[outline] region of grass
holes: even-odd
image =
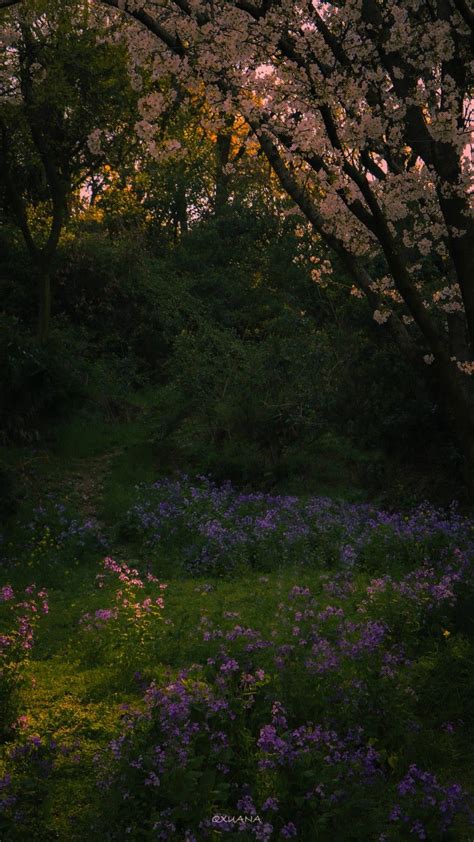
[[[139,708],[143,695],[143,683],[154,679],[166,684],[183,669],[205,663],[211,649],[197,629],[203,616],[219,627],[226,611],[238,612],[237,624],[259,630],[267,638],[277,624],[278,608],[294,585],[308,586],[317,599],[322,589],[321,569],[286,568],[269,573],[246,572],[229,580],[209,578],[206,582],[183,576],[172,558],[158,555],[145,556],[143,548],[117,542],[106,551],[139,566],[148,560],[155,575],[167,584],[163,622],[157,623],[153,640],[146,650],[146,656],[128,651],[127,663],[120,659],[128,645],[123,640],[115,647],[101,648],[80,629],[82,615],[113,604],[113,587],[98,589],[94,578],[99,571],[100,555],[92,552],[78,562],[65,559],[63,566],[33,570],[37,584],[47,584],[50,594],[50,614],[41,621],[28,672],[29,680],[22,689],[18,707],[28,718],[30,730],[71,747],[47,782],[36,807],[36,839],[84,842],[94,833],[95,817],[101,814],[101,796],[95,784],[94,756],[119,732],[124,703]],[[76,418],[54,429],[54,441],[48,451],[9,451],[10,465],[23,464],[21,476],[25,495],[21,513],[48,493],[73,502],[84,515],[94,515],[112,535],[116,522],[133,501],[136,483],[153,481],[160,469],[146,413],[154,405],[150,395],[136,398],[140,416],[126,420]],[[419,660],[420,684],[436,686],[438,664]],[[33,571],[25,565],[7,578],[16,587],[32,581]],[[307,698],[295,699],[295,711],[304,721]],[[444,682],[436,691],[441,696],[446,693],[446,708],[454,705]],[[338,479],[336,470],[324,492],[334,493]],[[440,647],[451,646],[438,631]],[[30,796],[38,799],[38,782]],[[323,473],[321,480],[327,483],[330,471]],[[456,652],[453,646],[452,664],[456,667]],[[362,573],[358,585],[363,586],[366,578]],[[4,840],[22,838],[14,834]],[[459,663],[466,664],[463,652]]]
[[[95,583],[99,556],[74,563],[67,562],[61,570],[43,570],[42,581],[49,587],[50,613],[41,623],[29,670],[30,682],[22,689],[18,707],[28,716],[30,730],[60,742],[81,744],[81,770],[77,768],[73,754],[65,758],[50,783],[39,813],[39,824],[51,839],[83,840],[98,804],[92,766],[93,755],[114,736],[119,726],[122,703],[138,704],[143,692],[130,673],[111,663],[93,648],[78,650],[77,638],[80,619],[87,612],[92,612],[110,601],[111,593],[97,590]],[[10,467],[16,469],[24,495],[18,515],[23,516],[30,506],[48,494],[73,503],[86,514],[93,512],[108,528],[112,527],[133,501],[135,484],[155,479],[159,468],[147,421],[147,410],[154,404],[150,394],[137,397],[140,416],[131,420],[77,417],[52,429],[49,449],[10,448],[4,456]],[[214,622],[219,623],[226,608],[239,612],[242,624],[269,629],[280,596],[296,582],[301,583],[301,576],[290,572],[269,576],[267,583],[259,582],[258,574],[231,581],[215,581],[211,592],[202,589],[195,579],[174,578],[172,565],[164,559],[153,564],[156,575],[165,574],[167,582],[165,617],[173,618],[170,625],[162,624],[155,654],[145,666],[148,679],[174,674],[205,658],[205,646],[195,633],[203,611]],[[22,587],[32,579],[32,571],[26,566],[8,578],[15,587]],[[133,548],[121,546],[115,549],[122,556]],[[36,571],[34,575],[39,581],[42,572]]]
[[[60,762],[49,780],[41,804],[35,807],[38,838],[84,842],[89,839],[97,816],[103,816],[100,793],[95,784],[94,756],[119,733],[124,703],[136,709],[141,707],[144,686],[155,679],[160,686],[168,684],[184,669],[203,663],[219,645],[206,643],[198,630],[200,621],[205,616],[210,627],[222,627],[225,612],[236,612],[239,617],[226,621],[259,630],[265,639],[270,639],[273,630],[279,627],[278,610],[295,584],[309,587],[319,604],[324,604],[321,571],[296,568],[265,574],[251,572],[231,580],[172,578],[168,581],[162,622],[155,623],[152,645],[134,657],[126,640],[113,647],[101,648],[79,631],[82,614],[113,604],[114,587],[98,589],[95,580],[98,564],[88,562],[63,572],[50,591],[50,613],[41,623],[29,671],[35,685],[28,683],[21,692],[20,709],[28,716],[30,732],[40,734],[70,747],[70,751]],[[439,656],[433,661],[420,658],[416,667],[418,688],[435,683],[428,693],[434,692],[442,706],[453,710],[452,692],[446,683],[447,669],[451,670],[453,686],[459,681],[456,648],[438,634],[441,647],[452,652],[445,668],[442,683],[438,688]],[[293,714],[299,722],[305,720],[307,705],[312,703],[306,689],[300,693],[293,687]],[[453,766],[453,757],[448,762],[448,779],[456,779],[461,767],[465,773],[464,784],[470,777],[469,767],[460,753]],[[439,748],[432,745],[432,755],[425,754],[426,762],[440,763]],[[362,573],[356,582],[359,594],[367,580]],[[159,559],[152,560],[154,573],[161,578]],[[392,763],[399,763],[397,748],[392,746]],[[126,665],[119,659],[128,645],[128,658]],[[101,824],[97,839],[106,838]],[[466,658],[461,654],[461,669],[465,668]],[[463,695],[458,706],[462,710]]]
[[[99,796],[94,783],[93,757],[117,732],[124,702],[138,707],[142,694],[141,686],[133,678],[133,670],[124,670],[93,647],[78,649],[77,638],[80,618],[86,612],[110,604],[111,593],[94,588],[94,573],[99,568],[88,564],[65,573],[63,581],[50,590],[50,613],[41,625],[29,671],[35,685],[28,684],[21,692],[20,708],[28,717],[31,731],[69,745],[80,744],[80,769],[74,751],[62,761],[49,783],[47,794],[38,813],[38,820],[46,839],[75,840],[82,842],[88,837],[95,812],[100,810]],[[169,680],[181,670],[206,661],[208,646],[197,635],[196,629],[203,614],[217,625],[221,624],[224,611],[231,610],[241,614],[237,622],[270,633],[279,601],[294,584],[306,584],[316,590],[318,583],[317,574],[302,576],[299,570],[264,576],[255,574],[231,581],[214,581],[210,592],[194,579],[170,581],[166,592],[164,617],[173,619],[171,623],[159,625],[155,651],[146,663],[137,663],[148,679]]]
[[[158,468],[155,449],[151,439],[151,431],[148,423],[146,402],[151,400],[145,393],[138,417],[130,420],[85,416],[73,417],[52,427],[41,446],[0,447],[0,461],[14,476],[19,495],[19,516],[49,494],[65,500],[74,499],[79,509],[84,509],[84,500],[89,501],[89,507],[100,518],[112,524],[119,513],[126,509],[136,483],[150,481],[156,476]]]

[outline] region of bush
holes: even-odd
[[[5,440],[27,442],[39,438],[41,426],[52,416],[56,417],[83,393],[86,380],[87,362],[84,356],[84,347],[76,335],[68,331],[55,330],[46,346],[39,346],[34,338],[26,332],[18,319],[0,316],[0,366],[2,370],[2,386],[0,400],[0,432]]]
[[[7,518],[15,512],[17,507],[17,491],[14,476],[12,469],[0,463],[0,516]]]

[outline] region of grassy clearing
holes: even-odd
[[[28,674],[30,680],[20,693],[19,707],[28,718],[30,732],[72,747],[71,753],[61,760],[48,784],[40,809],[35,811],[39,838],[83,841],[89,836],[95,815],[101,812],[100,799],[94,780],[93,758],[119,731],[123,704],[141,707],[144,681],[170,682],[181,670],[206,661],[209,647],[197,633],[202,615],[218,628],[226,611],[237,612],[241,625],[260,629],[264,635],[271,634],[279,604],[295,583],[318,589],[318,575],[301,575],[298,570],[263,577],[258,574],[231,581],[198,582],[194,579],[185,580],[171,579],[167,587],[165,618],[172,618],[170,625],[163,623],[156,628],[156,645],[146,662],[139,663],[141,675],[137,682],[132,669],[125,670],[112,661],[110,650],[102,651],[93,646],[77,647],[80,617],[112,601],[112,590],[98,590],[94,585],[94,575],[99,566],[86,565],[65,572],[63,581],[50,590],[50,613],[41,625]]]
[[[467,841],[471,833],[463,794],[452,788],[458,780],[469,790],[474,778],[469,748],[474,722],[465,705],[473,692],[472,582],[468,575],[471,540],[462,519],[447,521],[427,509],[390,527],[385,516],[363,537],[367,515],[346,503],[340,510],[348,524],[304,544],[305,563],[295,563],[287,512],[296,512],[294,500],[276,496],[261,504],[249,498],[239,515],[232,507],[234,498],[212,486],[194,488],[165,483],[151,500],[151,512],[174,489],[166,519],[148,521],[148,507],[143,507],[131,538],[121,527],[125,511],[139,499],[135,485],[155,479],[157,468],[145,416],[138,420],[102,422],[89,428],[79,419],[59,432],[54,450],[25,468],[31,494],[19,511],[24,516],[33,502],[50,495],[70,505],[67,537],[60,539],[61,515],[52,507],[33,526],[34,548],[21,553],[3,577],[18,591],[33,581],[49,589],[49,614],[41,619],[24,681],[15,697],[18,722],[1,750],[0,773],[12,774],[21,820],[10,810],[0,827],[1,840],[44,839],[71,840],[168,839],[173,842],[195,839],[255,839],[254,831],[211,826],[210,815],[243,811],[248,786],[258,811],[274,799],[279,803],[277,814],[265,815],[264,840],[282,839],[404,842],[406,838]],[[158,579],[148,585],[153,599],[160,594],[159,582],[166,582],[165,605],[150,618],[144,610],[126,607],[124,596],[139,607],[145,593],[102,575],[101,559],[107,554]],[[182,553],[203,527],[208,536],[203,546],[218,565],[199,577],[188,575]],[[199,730],[208,721],[212,738],[229,740],[218,769],[206,733],[189,732],[189,764],[182,769],[176,751],[190,721]],[[169,765],[157,790],[146,783],[152,747],[167,745]],[[255,520],[255,545],[234,543],[254,505],[269,509]],[[183,704],[187,711],[172,740],[157,713]],[[323,754],[308,742],[316,722],[331,735]],[[111,759],[109,744],[122,738],[129,717],[133,720],[122,757]],[[80,518],[93,521],[107,539],[102,547],[83,531]],[[209,710],[208,692],[229,710],[223,718]],[[159,707],[151,706],[145,691],[153,683],[161,695]],[[271,711],[281,703],[289,724],[282,729]],[[400,817],[397,813],[400,787],[409,787]],[[18,526],[8,537],[24,547],[25,538]],[[111,773],[112,787],[102,792],[96,782]],[[303,728],[302,744],[292,745],[292,729]],[[314,518],[328,518],[326,504],[317,504]],[[93,619],[118,609],[112,622]],[[452,548],[459,537],[465,542],[459,557]],[[149,540],[164,528],[165,542]],[[226,549],[220,561],[220,540]],[[435,538],[427,533],[435,523]]]

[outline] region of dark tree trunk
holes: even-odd
[[[180,233],[183,234],[188,231],[188,212],[186,191],[183,184],[179,184],[176,188],[175,206],[176,214],[176,219],[180,229]]]
[[[454,434],[460,448],[463,464],[463,474],[470,502],[474,504],[474,396],[470,384],[466,385],[462,382],[462,378],[469,379],[469,375],[460,373],[452,366],[441,364],[439,370],[441,392],[444,399],[447,412],[450,418]]]
[[[216,145],[216,165],[214,211],[216,216],[220,216],[227,206],[229,197],[229,176],[225,168],[229,162],[231,146],[231,136],[227,133],[221,133],[217,136]]]
[[[41,269],[38,280],[38,309],[37,338],[39,343],[44,344],[47,340],[49,336],[51,313],[51,281],[50,274],[48,269]]]

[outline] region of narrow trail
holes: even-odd
[[[113,541],[109,539],[114,523],[103,517],[103,504],[106,491],[107,480],[115,460],[119,458],[123,452],[125,448],[117,447],[111,450],[95,456],[82,458],[79,464],[71,475],[71,485],[79,513],[84,521],[90,520],[94,522],[100,534],[107,538],[107,544],[104,550],[104,555],[109,555],[120,561],[124,561],[128,559],[130,552],[129,547],[121,543],[115,535]]]
[[[82,458],[71,475],[71,486],[78,499],[81,514],[86,519],[93,519],[101,529],[107,528],[100,517],[100,504],[103,499],[105,482],[113,460],[120,454],[121,450],[117,448],[94,457]]]
[[[37,502],[45,495],[54,496],[62,495],[67,499],[74,497],[81,515],[86,519],[91,518],[100,523],[99,511],[104,492],[105,481],[112,463],[122,453],[122,448],[114,448],[94,456],[76,457],[64,465],[59,457],[54,457],[47,451],[40,453],[21,461],[16,467],[17,477],[22,488],[22,496]]]

